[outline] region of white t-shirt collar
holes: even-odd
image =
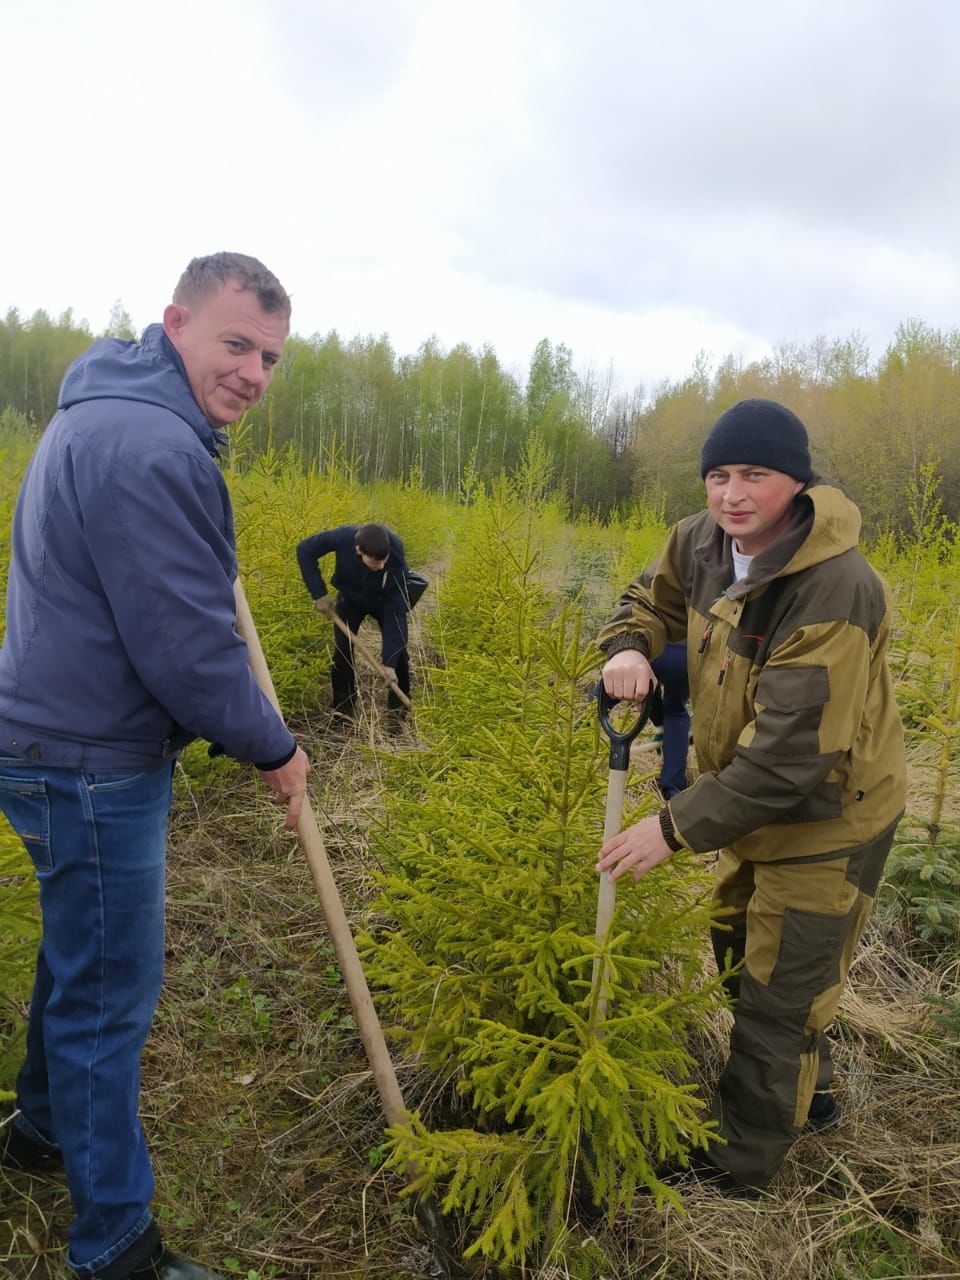
[[[748,576],[749,568],[755,556],[751,556],[743,555],[738,549],[736,541],[732,539],[731,547],[735,573],[735,581],[742,581]]]

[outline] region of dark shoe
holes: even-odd
[[[224,1280],[219,1274],[197,1263],[188,1260],[164,1248],[158,1257],[151,1262],[129,1273],[127,1280]]]
[[[832,1094],[825,1092],[818,1092],[813,1095],[809,1109],[807,1119],[801,1131],[805,1133],[822,1132],[837,1126],[842,1118],[842,1110]]]
[[[62,1156],[58,1148],[51,1150],[36,1143],[13,1124],[7,1124],[0,1132],[0,1167],[21,1172],[40,1173],[55,1173],[62,1168]]]
[[[684,1167],[677,1162],[662,1166],[655,1171],[658,1180],[678,1190],[693,1190],[699,1187],[708,1188],[730,1198],[756,1200],[761,1196],[761,1189],[750,1185],[739,1183],[731,1174],[715,1165],[704,1154],[691,1154],[688,1164]]]

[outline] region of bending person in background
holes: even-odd
[[[728,982],[735,1004],[730,1053],[711,1106],[720,1140],[691,1163],[697,1175],[734,1194],[769,1184],[803,1126],[826,1127],[839,1119],[839,1107],[828,1089],[833,1073],[825,1032],[834,1016],[906,799],[904,737],[886,660],[891,618],[883,584],[858,549],[860,515],[852,501],[813,476],[805,427],[790,410],[770,400],[741,401],[721,416],[707,435],[700,460],[709,509],[675,525],[651,580],[632,583],[598,641],[608,656],[602,680],[612,698],[641,699],[652,684],[651,663],[669,642],[685,641],[697,658],[690,675],[699,776],[692,786],[603,846],[597,869],[638,878],[681,849],[719,852],[715,898],[724,913],[712,938],[718,964],[743,962],[742,972]]]
[[[664,800],[668,801],[687,788],[687,762],[691,722],[687,704],[689,695],[686,642],[667,643],[661,654],[650,663],[660,687],[662,702],[661,766],[658,787]]]
[[[397,686],[409,697],[410,675],[407,648],[407,614],[409,606],[406,588],[407,567],[402,543],[398,535],[379,522],[359,525],[343,525],[311,536],[299,542],[296,552],[300,573],[318,611],[332,618],[335,612],[355,635],[366,617],[374,617],[382,632],[382,663],[394,673]],[[352,721],[356,712],[356,677],[351,642],[338,627],[334,631],[335,650],[331,673],[334,711],[341,717]],[[336,557],[330,583],[339,591],[335,605],[330,597],[318,561],[331,552]],[[398,721],[406,708],[391,689],[387,704],[393,721]]]
[[[43,929],[28,1027],[26,1059],[17,1079],[17,1111],[0,1132],[0,1163],[19,1171],[64,1168],[74,1211],[67,1260],[75,1276],[90,1280],[220,1280],[214,1272],[166,1250],[150,1208],[155,1181],[138,1110],[141,1051],[152,1023],[164,962],[165,843],[173,768],[179,750],[196,736],[216,741],[235,759],[254,763],[295,826],[306,788],[307,758],[250,674],[246,643],[237,635],[234,584],[237,574],[231,502],[217,463],[224,428],[260,399],[269,384],[289,330],[290,300],[276,278],[253,257],[222,253],[190,262],[160,323],[148,327],[141,343],[109,339],[94,344],[65,374],[57,414],[40,440],[23,481],[14,516],[4,645],[0,654],[0,807],[24,842],[39,879]]]

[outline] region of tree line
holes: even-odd
[[[477,351],[462,343],[446,350],[432,337],[413,355],[397,355],[386,335],[343,339],[337,332],[290,339],[270,391],[234,434],[238,446],[252,454],[291,448],[305,465],[342,465],[362,481],[399,479],[417,471],[426,485],[455,495],[517,468],[531,434],[541,437],[553,462],[553,482],[573,510],[603,517],[636,498],[661,507],[670,521],[703,506],[697,461],[704,433],[722,410],[746,396],[766,396],[787,403],[809,427],[817,470],[846,489],[861,504],[868,532],[908,532],[933,501],[954,522],[960,521],[960,330],[942,332],[914,319],[901,325],[885,352],[874,362],[861,337],[781,345],[767,358],[748,363],[729,355],[713,369],[701,354],[686,378],[614,394],[612,372],[577,371],[569,347],[543,338],[534,351],[524,379],[505,367],[489,344]],[[95,337],[69,310],[55,320],[41,310],[25,320],[12,308],[0,324],[0,410],[14,411],[39,429],[52,417],[63,372]],[[118,302],[104,336],[134,337],[131,320]]]

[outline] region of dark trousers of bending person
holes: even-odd
[[[381,659],[384,665],[395,670],[397,684],[402,692],[409,697],[410,687],[410,674],[407,650],[407,614],[387,608],[376,609],[341,594],[336,603],[336,613],[356,636],[365,617],[373,617],[381,629],[382,641]],[[335,627],[335,648],[331,674],[334,709],[343,715],[354,716],[356,708],[356,679],[351,640],[339,629]],[[403,704],[394,691],[389,689],[387,705],[390,710],[403,711]]]

